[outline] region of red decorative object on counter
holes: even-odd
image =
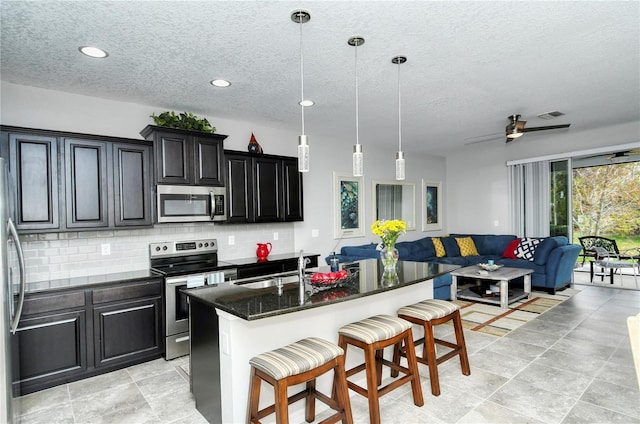
[[[259,261],[266,261],[269,254],[272,249],[272,244],[268,242],[266,243],[257,243],[256,257],[257,256]]]

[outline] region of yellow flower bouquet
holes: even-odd
[[[395,244],[400,235],[406,233],[406,223],[401,220],[376,220],[372,225],[371,229],[373,234],[381,237],[383,246],[388,249],[392,249],[395,248]]]
[[[382,242],[382,246],[379,246],[380,254],[384,269],[384,273],[382,278],[384,283],[393,284],[397,279],[396,268],[399,257],[397,249],[395,249],[395,244],[400,235],[406,232],[406,223],[401,220],[378,220],[373,223],[371,229],[373,234],[381,237]]]

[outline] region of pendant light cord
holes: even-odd
[[[402,151],[402,144],[401,137],[402,139],[401,122],[401,99],[400,78],[400,67],[401,63],[399,60],[398,65],[398,117],[399,123],[398,127],[399,143],[399,151]]]
[[[301,103],[304,101],[304,71],[303,48],[303,38],[302,33],[303,19],[299,19],[300,33],[300,62],[301,84]],[[301,124],[302,134],[305,134],[305,126],[304,111],[305,107],[301,104]]]
[[[358,81],[358,57],[357,53],[358,45],[358,40],[355,43],[355,102],[356,124],[356,144],[359,144],[359,102]]]

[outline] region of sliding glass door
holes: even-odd
[[[571,166],[570,159],[551,162],[550,167],[550,236],[565,236],[572,241],[571,210]]]

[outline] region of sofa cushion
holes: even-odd
[[[432,241],[435,249],[435,253],[436,257],[444,257],[446,254],[446,252],[443,244],[441,238],[437,237],[433,238],[432,237]]]
[[[479,254],[476,247],[475,243],[471,237],[465,237],[463,238],[455,238],[459,248],[461,256],[478,256]]]
[[[558,243],[555,239],[550,237],[546,237],[539,243],[535,250],[533,261],[538,265],[542,265],[546,263],[550,253],[554,248],[558,247]]]
[[[426,261],[430,258],[436,257],[436,254],[434,244],[431,237],[426,237],[415,241],[415,244],[419,246],[422,251],[423,260]]]
[[[480,239],[474,237],[480,255],[496,255],[501,256],[508,244],[512,241],[517,238],[515,235],[497,235],[487,234],[482,237],[481,243],[477,243]]]
[[[379,258],[379,253],[376,249],[376,243],[371,243],[367,245],[355,246],[345,246],[341,248],[341,254],[348,256],[354,256],[362,258]]]
[[[534,260],[535,251],[537,247],[540,243],[541,239],[525,237],[520,240],[517,249],[516,247],[515,255],[517,258],[532,261]]]
[[[516,238],[509,243],[502,254],[502,257],[512,259],[517,259],[515,255],[515,252],[519,244],[521,239],[520,238]]]
[[[448,237],[442,237],[441,240],[445,250],[446,254],[446,256],[450,257],[461,256],[460,254],[460,250],[456,241],[455,237],[451,236],[446,236]]]

